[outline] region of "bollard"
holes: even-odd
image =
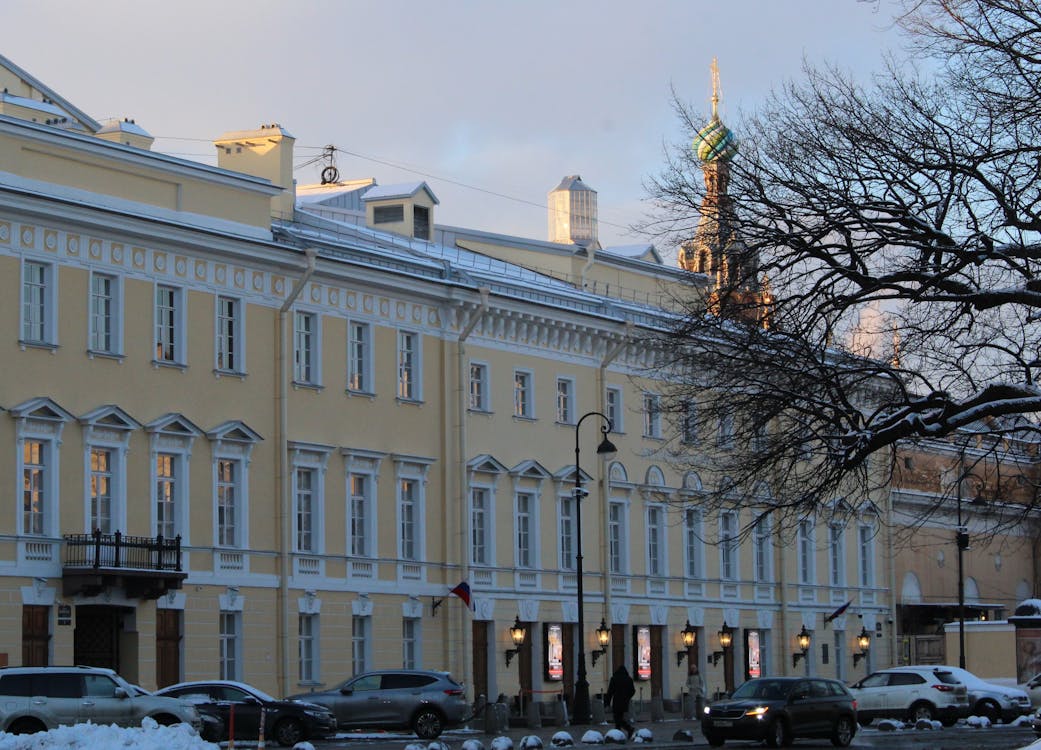
[[[234,739],[235,735],[234,726],[234,703],[231,703],[229,707],[229,712],[228,729],[229,735],[228,750],[234,750]]]
[[[265,750],[265,708],[261,705],[259,720],[259,725],[258,750]]]

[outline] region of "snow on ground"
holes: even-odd
[[[186,724],[160,726],[153,720],[146,717],[141,728],[123,728],[113,725],[80,724],[73,726],[64,726],[45,732],[28,735],[15,735],[0,732],[0,750],[35,750],[44,746],[49,750],[82,750],[98,748],[120,748],[124,750],[219,750],[219,746],[203,740]]]

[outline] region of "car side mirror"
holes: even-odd
[[[129,695],[125,688],[116,686],[113,692],[114,697],[122,699],[129,697]]]

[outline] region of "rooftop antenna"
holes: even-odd
[[[335,157],[336,147],[331,144],[324,147],[321,158],[326,162],[326,166],[321,170],[321,184],[324,185],[339,182],[339,173],[335,163]]]

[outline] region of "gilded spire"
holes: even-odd
[[[718,114],[718,104],[720,100],[720,85],[718,63],[717,57],[713,57],[710,68],[711,70],[712,94],[711,98],[712,116],[713,121],[719,119]]]

